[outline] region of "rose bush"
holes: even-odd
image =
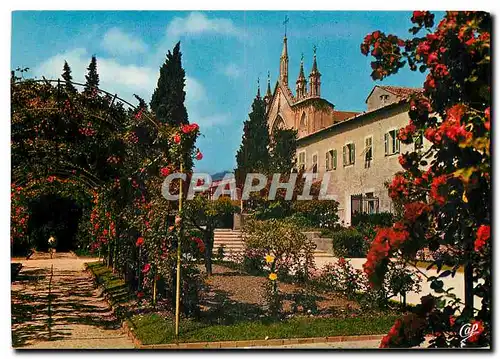
[[[404,170],[396,175],[389,185],[389,196],[402,204],[402,216],[392,227],[379,229],[370,248],[364,269],[374,286],[382,284],[390,258],[397,253],[407,259],[414,259],[417,252],[425,248],[432,252],[444,247],[451,255],[438,257],[432,264],[440,274],[428,278],[437,297],[426,297],[411,318],[399,320],[380,346],[406,347],[420,344],[427,334],[433,335],[430,346],[447,347],[460,345],[459,327],[467,323],[481,322],[481,331],[468,346],[489,345],[491,338],[491,245],[489,230],[491,219],[491,156],[490,152],[491,56],[490,40],[491,16],[484,12],[448,12],[435,26],[433,14],[427,11],[415,11],[411,19],[413,38],[404,39],[378,31],[368,34],[361,45],[361,53],[372,56],[372,78],[379,80],[396,73],[407,64],[411,70],[427,73],[423,93],[410,99],[409,108],[410,124],[399,133],[399,139],[410,144],[422,135],[430,142],[430,148],[424,151],[402,154],[400,160]],[[463,302],[444,288],[443,278],[453,275],[464,265],[465,302]],[[481,298],[480,308],[474,308],[474,296]],[[440,271],[443,265],[451,266],[451,270]],[[454,325],[450,324],[449,317],[454,317]]]

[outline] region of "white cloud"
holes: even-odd
[[[148,103],[156,86],[159,74],[157,68],[122,64],[116,58],[105,58],[97,56],[97,63],[100,80],[100,88],[111,93],[115,93],[120,97],[134,104],[136,103],[133,93],[143,97]],[[205,131],[211,126],[223,124],[229,119],[228,115],[214,113],[207,110],[212,107],[206,89],[201,82],[194,78],[186,76],[186,105],[191,122],[197,122]],[[85,48],[76,48],[49,58],[33,70],[35,76],[39,78],[43,76],[48,79],[59,79],[62,72],[64,61],[67,61],[71,68],[74,82],[85,83],[85,75],[92,55]]]
[[[138,53],[143,53],[147,51],[147,46],[142,40],[124,32],[120,28],[113,27],[105,33],[101,42],[101,46],[107,51],[111,54],[116,55],[128,55]]]
[[[109,92],[118,94],[118,96],[130,101],[134,99],[132,94],[136,93],[148,100],[155,86],[158,74],[156,69],[147,67],[132,65],[126,65],[120,64],[115,58],[104,58],[97,56],[97,64],[100,81],[100,88]],[[73,81],[80,83],[85,83],[85,76],[92,54],[88,53],[86,49],[82,48],[77,48],[54,56],[41,63],[34,71],[34,76],[57,79],[61,75],[64,62],[66,59],[72,70]]]
[[[237,65],[233,63],[230,63],[222,70],[223,74],[231,78],[237,78],[241,76],[243,72],[241,68]]]
[[[179,17],[175,17],[169,24],[167,27],[167,37],[178,39],[177,38],[182,35],[195,35],[203,33],[221,34],[233,36],[240,36],[241,32],[233,23],[231,19],[217,18],[209,19],[205,14],[198,12],[191,12],[189,15],[183,18]]]

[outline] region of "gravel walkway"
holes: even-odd
[[[23,259],[13,259],[12,262],[22,263],[23,267],[11,287],[12,305],[12,346],[21,349],[115,349],[135,348],[133,343],[121,329],[121,324],[113,314],[106,301],[99,295],[99,291],[95,288],[90,274],[84,271],[84,264],[88,259],[79,258],[69,253],[57,253],[52,260],[48,254],[43,253],[33,255],[29,260]]]

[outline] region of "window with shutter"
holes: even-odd
[[[386,155],[390,155],[394,154],[399,153],[400,149],[400,142],[398,138],[397,137],[398,130],[391,130],[385,134],[384,140],[385,142],[385,151]]]
[[[372,160],[373,149],[372,151],[373,144],[372,137],[369,137],[365,138],[365,161],[369,161]]]
[[[350,164],[354,164],[355,162],[355,145],[353,142],[350,147]]]
[[[336,169],[337,167],[337,150],[334,150],[333,153],[333,169]]]
[[[387,156],[389,153],[389,143],[388,139],[389,135],[388,133],[385,133],[384,136],[385,155]]]
[[[312,162],[313,166],[312,169],[313,173],[316,173],[318,169],[318,155],[316,154],[314,154],[312,158]]]
[[[347,146],[343,146],[343,165],[346,166],[347,164],[347,155],[346,157]]]
[[[326,152],[325,157],[325,166],[327,171],[330,170],[330,152],[328,152],[330,151]]]
[[[395,149],[395,153],[399,153],[400,149],[400,142],[397,136],[398,131],[396,130],[394,130]]]

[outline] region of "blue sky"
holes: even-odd
[[[365,98],[376,83],[370,78],[370,59],[360,53],[359,46],[366,34],[377,29],[402,36],[409,34],[411,12],[344,12],[206,11],[169,12],[165,11],[70,11],[23,11],[13,13],[11,67],[29,67],[31,76],[57,78],[60,74],[65,59],[71,65],[75,81],[84,81],[85,70],[93,53],[97,56],[102,88],[127,100],[133,101],[132,94],[137,93],[149,101],[157,81],[159,68],[164,60],[166,52],[180,39],[184,66],[187,76],[187,107],[190,121],[199,123],[203,135],[197,144],[204,154],[204,159],[197,163],[197,170],[212,173],[224,170],[232,170],[235,166],[235,154],[241,141],[242,129],[256,91],[258,76],[264,92],[268,70],[271,74],[271,82],[273,86],[277,78],[284,31],[282,23],[285,15],[289,17],[287,33],[290,63],[289,81],[293,91],[302,52],[304,56],[306,77],[310,71],[313,45],[317,45],[317,57],[319,69],[322,74],[322,96],[334,104],[338,110],[365,111]],[[424,82],[424,75],[406,70],[384,81],[381,84],[418,87]]]

